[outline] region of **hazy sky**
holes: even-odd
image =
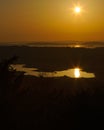
[[[104,0],[78,0],[80,1],[74,0],[0,0],[0,42],[21,41],[58,41],[79,40],[104,40]],[[82,8],[82,12],[78,15],[77,16],[73,10],[74,6],[76,5],[79,3]]]

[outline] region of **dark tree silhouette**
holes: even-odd
[[[9,59],[7,59],[1,62],[0,65],[0,90],[1,94],[0,95],[3,97],[7,97],[7,95],[16,91],[17,91],[17,90],[20,86],[24,76],[24,72],[20,72],[16,71],[16,70],[13,66],[14,62],[17,61],[18,57],[16,56],[14,56]]]

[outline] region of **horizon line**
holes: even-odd
[[[65,43],[72,42],[104,42],[104,40],[64,40],[66,41],[62,40],[64,41],[9,41],[7,42],[1,41],[0,44],[13,43],[29,43],[27,44],[32,43],[60,43],[67,42]]]

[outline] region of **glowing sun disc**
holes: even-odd
[[[77,13],[80,13],[81,9],[80,7],[75,7],[74,11]]]

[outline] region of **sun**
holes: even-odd
[[[74,13],[80,13],[81,12],[81,8],[79,7],[75,7],[74,11],[76,12]]]

